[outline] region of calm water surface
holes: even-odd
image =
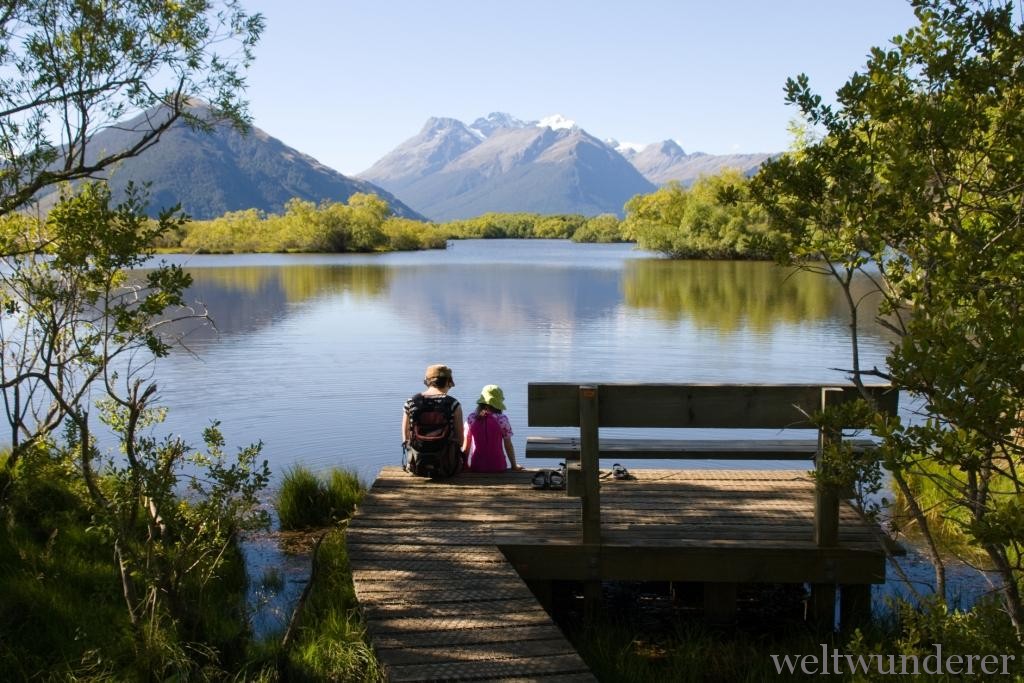
[[[232,449],[260,439],[277,478],[289,466],[300,463],[318,472],[338,465],[356,470],[368,483],[382,466],[400,462],[400,408],[407,397],[420,389],[423,370],[430,363],[443,362],[454,368],[456,397],[471,406],[483,385],[495,382],[504,388],[518,454],[533,431],[526,426],[526,386],[531,381],[746,382],[842,382],[850,359],[849,331],[839,289],[825,277],[788,271],[768,263],[669,261],[626,245],[579,245],[564,241],[481,240],[452,242],[446,251],[368,255],[262,255],[165,257],[189,270],[196,281],[188,296],[207,305],[217,327],[194,329],[186,339],[191,353],[177,351],[155,369],[168,419],[160,429],[199,444],[203,427],[218,419]],[[281,594],[269,597],[256,628],[281,628],[302,585],[299,578]],[[290,566],[288,576],[305,576],[306,560],[282,556],[270,545],[249,547],[253,575],[263,566]],[[884,331],[868,322],[860,329],[862,364],[883,366],[887,344]],[[950,569],[952,590],[969,603],[987,587],[970,571],[956,565]],[[931,581],[930,567],[914,549],[901,563],[916,581]],[[794,467],[793,463],[687,462],[686,467]],[[875,597],[906,591],[893,578]],[[528,467],[554,464],[530,460]],[[703,430],[704,439],[720,435]],[[664,466],[663,461],[635,465]]]
[[[504,388],[517,451],[522,454],[526,437],[526,386],[531,381],[746,382],[825,382],[842,380],[849,363],[849,331],[837,288],[823,277],[789,271],[767,263],[668,261],[626,245],[579,245],[563,241],[479,240],[452,242],[448,250],[380,255],[299,256],[273,255],[169,257],[190,271],[196,281],[189,295],[207,305],[217,327],[192,331],[186,340],[193,354],[178,351],[156,369],[163,402],[170,410],[165,429],[198,443],[202,428],[216,418],[233,447],[260,440],[276,474],[299,462],[317,471],[345,465],[370,481],[381,466],[399,462],[401,404],[420,388],[424,367],[438,361],[452,366],[457,384],[452,394],[471,406],[483,385],[495,382]],[[865,364],[883,364],[886,343],[881,330],[869,326],[861,330]]]

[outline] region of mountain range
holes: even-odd
[[[151,212],[180,203],[184,212],[198,220],[214,218],[227,212],[255,208],[270,213],[281,213],[289,199],[345,201],[354,193],[374,193],[386,200],[398,216],[439,221],[474,217],[487,212],[528,212],[546,214],[623,215],[624,204],[636,194],[649,193],[671,180],[687,185],[702,175],[711,175],[731,166],[751,175],[770,154],[718,155],[687,153],[673,140],[642,146],[598,139],[572,121],[558,115],[535,121],[525,121],[497,111],[467,124],[453,118],[430,117],[418,134],[406,140],[356,177],[345,176],[254,126],[246,135],[225,124],[216,124],[210,133],[196,131],[179,121],[163,135],[159,143],[119,164],[108,175],[114,197],[118,198],[129,180],[149,183]],[[90,146],[92,153],[125,149],[138,139],[152,111],[95,135]],[[44,209],[54,201],[54,194],[40,200]],[[192,113],[208,115],[205,105],[197,105]]]
[[[197,220],[215,218],[227,212],[253,208],[270,213],[283,213],[285,205],[293,197],[318,203],[324,199],[342,203],[355,193],[375,194],[386,200],[397,215],[422,220],[422,216],[384,189],[364,180],[348,177],[322,164],[315,159],[292,148],[255,126],[244,135],[226,123],[215,124],[211,133],[194,130],[180,120],[161,136],[160,141],[137,156],[122,161],[107,174],[113,198],[119,199],[129,181],[149,183],[150,214],[156,215],[160,210],[180,203],[183,212]],[[88,161],[94,160],[97,154],[126,149],[141,137],[149,119],[159,118],[159,111],[149,111],[124,123],[98,132],[90,141]],[[209,117],[209,109],[198,104],[190,111],[200,117]],[[39,200],[45,210],[55,202],[56,192]]]
[[[572,121],[558,115],[535,121],[523,121],[505,113],[496,112],[467,124],[452,118],[430,118],[419,133],[395,148],[358,176],[390,191],[418,211],[436,220],[466,219],[488,211],[597,214],[604,213],[623,214],[623,206],[633,195],[655,191],[656,187],[672,180],[688,185],[703,175],[709,175],[731,167],[750,175],[770,154],[714,155],[700,153],[688,154],[673,140],[644,146],[622,145],[614,140],[600,141]]]
[[[494,114],[469,126],[452,118],[430,118],[418,134],[400,145],[358,176],[385,188],[422,213],[436,220],[466,219],[489,211],[582,214],[621,213],[624,203],[635,194],[651,192],[656,188],[615,150],[577,126],[564,124],[562,119],[528,124],[503,114]]]

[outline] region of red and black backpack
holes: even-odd
[[[454,417],[458,402],[454,397],[443,395],[426,396],[417,394],[406,402],[405,409],[409,417],[411,432],[407,447],[405,469],[415,475],[436,478],[451,477],[458,473],[462,466],[461,444],[455,443],[455,432]]]

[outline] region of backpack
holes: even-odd
[[[454,415],[458,401],[450,396],[425,396],[418,394],[407,400],[405,408],[409,416],[411,432],[406,448],[405,469],[414,475],[435,478],[444,478],[453,476],[461,472],[463,461],[461,445],[455,442]]]

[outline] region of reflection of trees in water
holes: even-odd
[[[193,278],[193,284],[186,294],[186,300],[200,302],[206,306],[219,332],[223,334],[231,334],[258,329],[284,314],[289,305],[319,297],[345,293],[361,298],[372,299],[387,291],[391,272],[389,268],[377,265],[297,265],[293,266],[246,266],[197,268],[188,270]],[[189,331],[189,339],[200,339],[212,337],[216,333],[207,326]]]
[[[768,262],[639,260],[626,263],[623,279],[623,290],[627,306],[654,310],[662,318],[673,321],[685,318],[702,327],[731,331],[744,326],[765,332],[780,322],[795,323],[829,318],[848,319],[839,288],[833,281],[821,275],[784,268]],[[859,283],[854,294],[857,298],[867,291],[867,283]]]
[[[293,265],[281,267],[251,266],[195,269],[191,271],[196,288],[216,287],[255,294],[275,289],[282,293],[286,302],[297,303],[316,296],[343,292],[369,297],[377,296],[387,289],[390,269],[380,265]]]

